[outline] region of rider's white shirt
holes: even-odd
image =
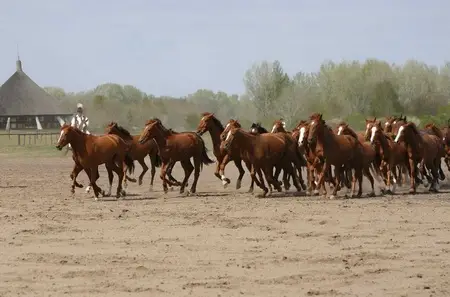
[[[89,130],[88,132],[89,121],[88,117],[82,114],[81,115],[77,113],[77,114],[74,115],[71,121],[71,125],[72,127],[76,127],[87,134],[90,134]]]

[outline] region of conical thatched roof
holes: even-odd
[[[59,101],[36,84],[22,69],[22,64],[19,59],[16,64],[17,68],[16,72],[0,87],[0,115],[7,115],[11,116],[24,115],[61,115],[68,114],[68,112],[62,108]]]

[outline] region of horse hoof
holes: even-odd
[[[319,195],[319,191],[318,190],[314,190],[313,193],[314,196],[318,196]]]
[[[138,183],[139,186],[141,186],[143,182],[142,180],[139,180]]]
[[[246,192],[249,193],[253,193],[254,189],[252,188],[251,188]]]
[[[367,194],[367,197],[375,197],[376,196],[374,192],[371,192]]]
[[[124,190],[122,190],[121,193],[122,196],[126,196],[126,191]]]
[[[416,192],[416,190],[414,189],[409,189],[409,194],[415,194]]]
[[[228,184],[225,180],[223,181],[222,182],[224,189],[226,189],[228,187],[229,183]]]
[[[311,195],[311,191],[306,191],[306,195],[309,196]]]
[[[184,189],[180,189],[179,193],[182,194],[184,193]]]
[[[98,201],[98,197],[94,197],[94,201]]]
[[[172,191],[175,189],[172,187],[170,187],[169,190]],[[165,192],[166,193],[169,191],[166,189]]]
[[[333,200],[337,198],[333,195],[330,195],[329,198],[331,200]]]
[[[241,188],[241,182],[239,179],[236,183],[236,188],[237,190]]]
[[[104,198],[106,195],[105,191],[103,190],[102,189],[101,194]]]

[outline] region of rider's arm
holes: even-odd
[[[75,125],[75,116],[73,116],[71,122],[71,126],[74,127]]]

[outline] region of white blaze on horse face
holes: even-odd
[[[60,135],[58,139],[58,145],[64,135],[65,134],[65,130],[61,130]]]
[[[390,123],[389,122],[385,122],[385,125],[386,127],[390,125]]]
[[[398,132],[394,141],[397,142],[399,141],[400,137],[403,132],[404,128],[404,126],[401,126],[398,131]]]
[[[343,131],[343,127],[341,126],[339,126],[338,130],[337,135],[341,135],[342,131]]]
[[[231,129],[227,134],[226,141],[229,140],[229,139],[231,135]]]
[[[228,122],[225,128],[225,130],[230,126],[230,122],[229,124]]]
[[[251,132],[256,134],[257,133],[257,129],[256,128],[253,128],[252,127]]]
[[[271,133],[275,133],[276,128],[276,124],[275,124],[272,129]]]
[[[310,125],[313,126],[315,123],[315,121],[312,121]]]
[[[301,127],[300,130],[299,138],[298,143],[299,146],[301,146],[303,142],[305,134],[305,127]]]
[[[376,126],[373,126],[371,130],[371,133],[370,142],[373,143],[375,135],[377,131],[378,130]]]
[[[367,124],[366,126],[366,130],[365,134],[367,135],[369,132],[369,130],[370,124]]]

